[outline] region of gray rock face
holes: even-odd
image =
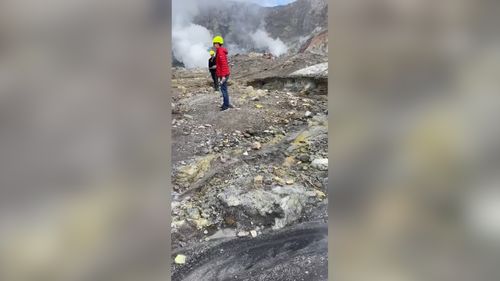
[[[317,193],[308,190],[301,186],[277,186],[269,190],[264,190],[260,189],[245,191],[233,186],[218,194],[218,198],[229,207],[237,207],[249,215],[259,215],[263,217],[270,216],[275,216],[273,228],[278,229],[297,221],[301,215],[305,205],[316,201]]]
[[[252,3],[246,3],[242,1],[219,1],[212,4],[206,4],[201,7],[201,12],[194,18],[194,23],[205,27],[210,30],[214,34],[221,34],[224,38],[226,42],[232,42],[227,46],[234,52],[233,46],[236,45],[242,48],[250,48],[254,45],[249,35],[248,34],[255,31],[259,26],[268,9]]]
[[[218,2],[217,5],[206,5],[194,20],[194,23],[205,27],[210,30],[213,34],[222,34],[228,42],[232,42],[231,46],[233,51],[238,51],[233,48],[237,46],[242,50],[254,50],[254,44],[248,34],[254,32],[258,29],[264,27],[271,38],[280,38],[287,46],[296,46],[316,32],[327,28],[328,18],[327,10],[328,0],[298,0],[287,5],[272,7],[263,7],[250,3],[226,1]]]
[[[229,207],[241,207],[247,212],[253,215],[258,214],[262,216],[266,216],[278,211],[277,210],[275,204],[281,200],[279,196],[271,192],[259,189],[246,192],[239,190],[235,187],[233,187],[221,192],[218,196],[218,198]]]
[[[281,199],[280,204],[280,208],[283,210],[284,216],[283,218],[275,218],[275,224],[272,229],[278,229],[282,228],[291,223],[296,221],[300,218],[302,211],[304,202],[304,198],[296,194],[292,194]]]
[[[328,20],[327,7],[328,4],[326,0],[298,0],[288,5],[270,8],[270,12],[265,16],[266,28],[273,38],[279,37],[286,42],[290,42],[300,37],[309,36],[315,29],[327,27]]]
[[[326,63],[322,63],[310,66],[296,71],[289,75],[291,76],[295,76],[316,77],[325,77],[325,79],[328,75],[328,62],[324,62]]]

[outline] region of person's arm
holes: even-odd
[[[209,62],[209,68],[210,70],[215,69],[216,69],[215,57],[214,59],[210,59]]]

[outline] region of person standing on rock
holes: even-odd
[[[220,89],[222,93],[223,99],[223,103],[221,107],[221,111],[227,110],[227,109],[232,107],[229,101],[229,97],[227,83],[230,73],[227,56],[228,52],[226,48],[223,47],[224,41],[221,36],[215,36],[213,39],[213,45],[216,49],[216,75],[218,79]]]
[[[210,57],[208,61],[209,73],[210,71],[213,80],[214,86],[214,90],[217,91],[219,90],[219,86],[217,77],[216,72],[216,59],[215,52],[212,50],[210,50]]]

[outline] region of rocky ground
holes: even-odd
[[[247,266],[237,262],[223,274],[216,267],[208,280],[283,280],[326,280],[326,241],[321,248],[304,255],[299,251],[306,251],[310,244],[320,241],[326,237],[328,161],[327,150],[327,113],[326,72],[323,66],[316,67],[319,71],[296,72],[300,67],[288,67],[294,58],[276,59],[257,54],[249,54],[230,58],[239,67],[234,67],[234,79],[230,79],[229,92],[233,108],[223,112],[219,111],[222,96],[211,88],[209,73],[205,70],[173,69],[173,92],[172,113],[173,155],[172,246],[175,253],[173,260],[179,255],[187,260],[177,260],[173,266],[173,280],[193,280],[203,272],[207,278],[204,260],[212,260],[217,257],[222,265],[230,261],[228,252],[238,256],[237,251],[216,252],[215,248],[223,250],[228,247],[233,249],[235,243],[245,249],[254,249],[247,254],[256,257],[263,254],[256,250],[267,244],[275,253],[266,264],[276,264],[281,248],[293,243],[297,244],[295,252],[307,261],[318,257],[325,265],[323,272],[314,278],[306,274],[303,279],[290,279],[287,274],[271,270],[277,277],[241,274]],[[294,228],[301,229],[302,238],[283,242],[286,237],[291,237]],[[310,64],[324,62],[320,59],[305,59],[302,54],[302,59]],[[320,225],[312,228],[301,225],[313,221]],[[245,60],[252,60],[255,64],[240,64]],[[285,271],[294,276],[299,276],[293,270]],[[311,241],[304,237],[305,232],[309,232]],[[279,261],[291,266],[295,262]],[[253,77],[244,73],[259,73]],[[315,259],[315,267],[321,264]]]
[[[320,281],[327,280],[327,225],[323,223],[305,223],[279,231],[253,238],[221,239],[217,242],[206,243],[191,252],[191,261],[184,266],[175,268],[172,280],[283,280]]]

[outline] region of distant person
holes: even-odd
[[[219,86],[217,77],[216,72],[216,59],[215,52],[212,50],[210,50],[210,57],[208,61],[208,67],[212,77],[214,85],[214,90],[217,91],[219,90]]]
[[[227,83],[230,73],[227,56],[228,52],[226,48],[223,47],[224,41],[221,36],[217,36],[213,38],[213,45],[216,49],[216,75],[218,79],[220,89],[222,93],[223,99],[223,103],[221,107],[221,111],[227,110],[227,109],[232,107],[229,101],[229,97]]]

